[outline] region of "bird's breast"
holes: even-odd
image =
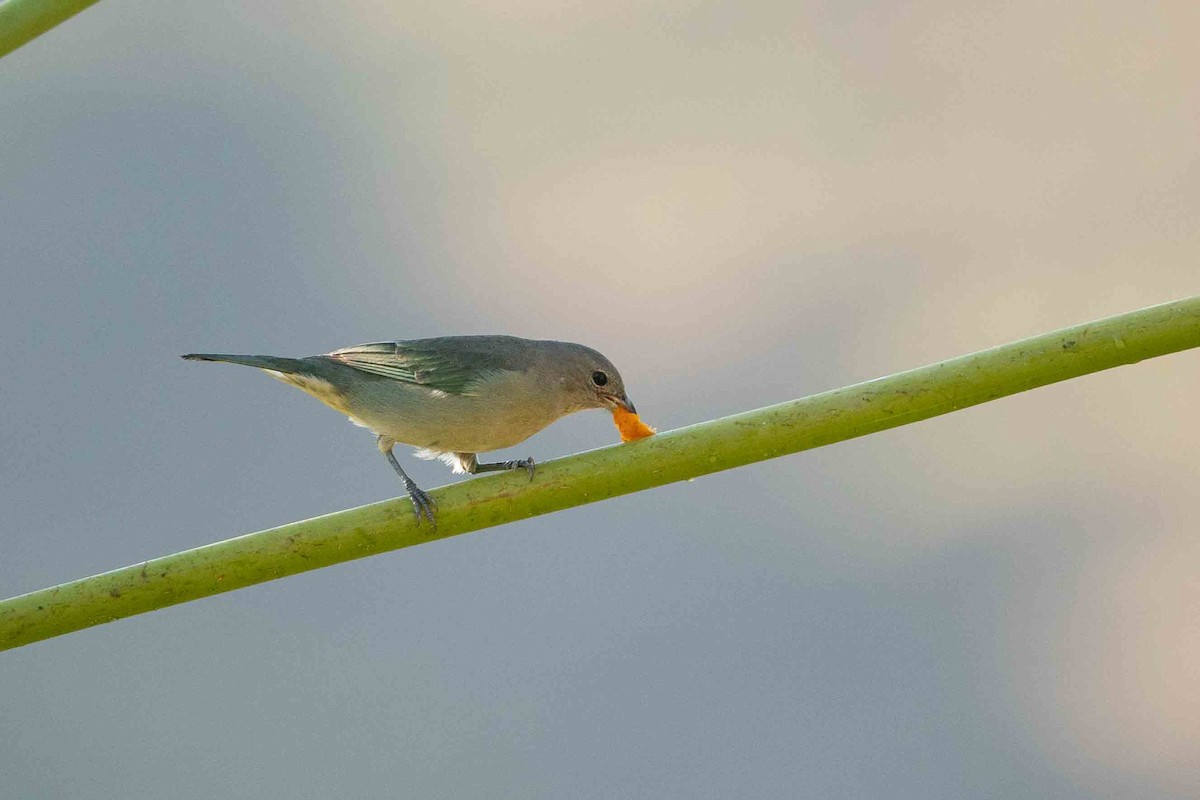
[[[378,383],[356,392],[344,411],[355,421],[400,443],[445,452],[486,452],[516,445],[543,429],[565,413],[552,403],[521,385],[519,374],[499,376],[467,394],[448,394],[416,385],[391,382]]]

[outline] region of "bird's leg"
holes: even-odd
[[[535,473],[536,463],[534,459],[530,457],[524,459],[490,463],[479,463],[475,454],[457,454],[463,467],[471,474],[496,471],[513,471],[524,469],[528,472],[530,481],[532,481]]]
[[[419,525],[423,514],[436,531],[436,522],[435,517],[436,505],[431,497],[416,485],[414,481],[403,471],[392,451],[395,442],[382,436],[378,436],[377,441],[379,448],[404,483],[408,496],[412,502],[417,524]]]

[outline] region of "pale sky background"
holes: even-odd
[[[12,595],[239,534],[398,495],[401,488],[367,433],[300,393],[249,370],[179,361],[194,350],[304,355],[369,340],[487,331],[588,342],[618,363],[643,417],[662,430],[761,406],[1200,291],[1200,4],[1178,3],[744,2],[282,3],[106,0],[0,62],[0,595]],[[262,585],[0,654],[0,772],[4,797],[851,798],[1195,798],[1200,786],[1200,465],[1196,456],[1200,353],[1190,352],[1100,374],[849,443]],[[566,419],[510,453],[544,459],[616,441],[609,417],[592,412]],[[454,480],[444,468],[399,454],[426,488]]]

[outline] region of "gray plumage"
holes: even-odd
[[[534,459],[480,465],[475,454],[516,445],[567,414],[591,408],[623,408],[633,411],[620,374],[608,359],[591,348],[566,342],[529,340],[508,336],[467,336],[362,344],[315,356],[292,358],[259,355],[187,354],[183,359],[225,362],[255,367],[313,396],[376,434],[378,446],[404,481],[418,516],[434,520],[432,500],[406,476],[391,452],[397,442],[417,447],[419,457],[443,459],[459,473],[525,468],[533,479]]]

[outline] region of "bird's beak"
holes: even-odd
[[[612,393],[600,391],[598,396],[615,410],[619,408],[636,415],[635,407],[626,394],[617,395]]]

